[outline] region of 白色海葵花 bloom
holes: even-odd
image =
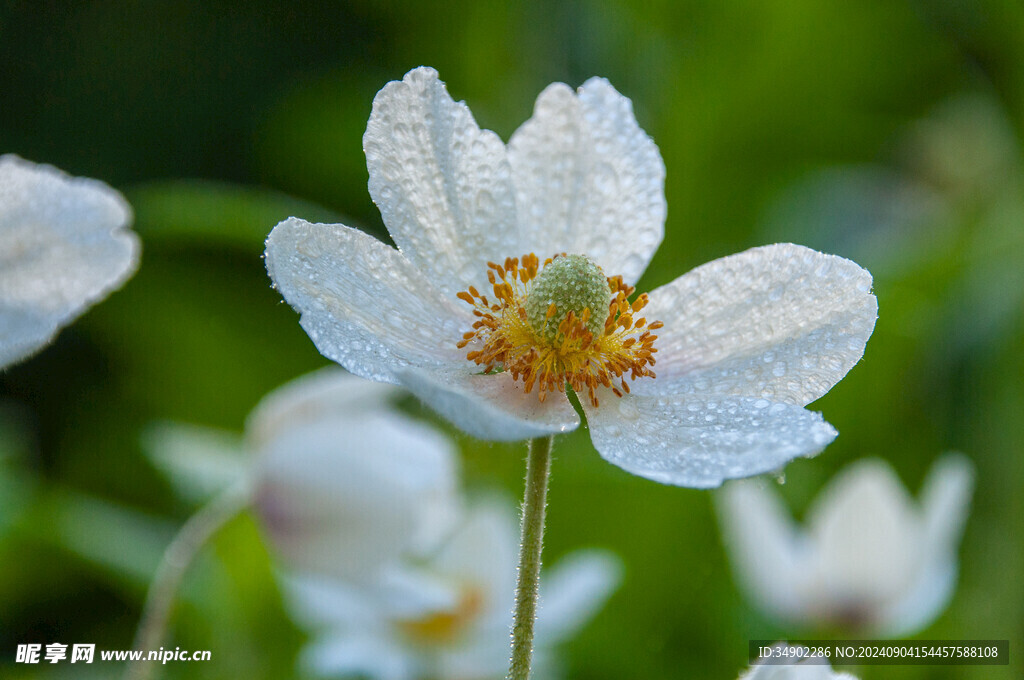
[[[309,671],[320,676],[360,675],[382,680],[501,678],[507,668],[511,600],[516,579],[515,559],[518,543],[515,507],[499,498],[468,499],[459,488],[456,449],[442,433],[395,410],[388,402],[401,395],[401,390],[344,374],[338,369],[326,369],[277,389],[260,403],[248,420],[247,438],[255,453],[255,508],[281,566],[286,606],[311,637],[300,658]],[[548,571],[538,616],[537,664],[558,678],[555,646],[570,637],[598,611],[619,581],[619,560],[603,550],[578,550],[564,557]]]
[[[396,387],[363,380],[332,367],[295,380],[268,394],[248,417],[244,439],[198,426],[165,424],[151,428],[145,445],[154,461],[168,472],[182,494],[199,500],[240,483],[251,487],[252,506],[280,574],[287,607],[312,638],[301,655],[305,665],[318,676],[360,675],[382,680],[437,678],[474,680],[503,676],[507,666],[510,603],[516,578],[515,557],[518,540],[514,506],[499,499],[467,499],[459,484],[456,448],[441,432],[398,411],[392,403],[404,393]],[[538,664],[555,672],[559,663],[553,648],[571,636],[598,611],[619,581],[621,568],[613,554],[594,549],[572,552],[555,564],[543,589],[538,622]]]
[[[301,654],[304,665],[315,674],[330,677],[357,675],[383,680],[412,680],[416,678],[445,678],[449,680],[474,680],[505,677],[507,667],[511,600],[516,577],[515,562],[518,540],[514,505],[494,499],[470,504],[451,532],[426,559],[389,565],[384,577],[366,585],[307,573],[285,572],[284,584],[285,603],[313,638]],[[620,563],[609,553],[597,550],[577,550],[559,560],[553,568],[545,567],[546,582],[541,586],[535,650],[537,677],[561,677],[556,646],[570,638],[597,613],[620,580]]]
[[[128,228],[131,221],[131,209],[119,193],[98,180],[71,177],[51,166],[34,164],[13,155],[5,155],[0,158],[0,368],[27,358],[52,340],[60,328],[70,323],[87,308],[117,288],[134,272],[138,262],[140,246],[137,237]]]
[[[919,503],[915,503],[889,465],[877,459],[862,460],[841,472],[820,494],[806,515],[806,530],[796,528],[776,493],[754,480],[729,483],[721,492],[719,507],[724,535],[739,583],[763,611],[791,624],[843,627],[850,632],[889,637],[915,633],[930,623],[944,608],[954,592],[957,572],[957,547],[965,523],[973,481],[973,465],[964,456],[949,454],[937,461],[923,486]]]
[[[634,295],[634,286],[662,240],[665,220],[664,165],[656,145],[637,125],[631,103],[602,78],[589,79],[578,91],[554,83],[539,95],[533,115],[505,144],[492,132],[479,129],[465,104],[453,102],[434,70],[419,67],[377,93],[364,138],[370,192],[398,249],[343,225],[312,224],[293,217],[277,225],[267,240],[266,263],[277,289],[300,313],[303,326],[321,352],[361,377],[401,384],[468,433],[487,440],[518,440],[571,430],[581,421],[565,393],[571,386],[585,411],[594,445],[604,458],[632,473],[669,484],[702,487],[775,469],[794,457],[817,454],[837,432],[805,405],[825,394],[860,358],[878,313],[869,273],[849,260],[790,244],[764,246],[708,263],[647,294]]]
[[[402,414],[389,404],[403,392],[394,386],[368,382],[334,367],[297,378],[264,397],[247,419],[244,439],[213,429],[169,422],[151,427],[144,443],[156,465],[167,472],[183,496],[203,501],[236,485],[248,487],[256,515],[278,561],[302,572],[362,583],[378,577],[383,565],[404,556],[420,555],[451,530],[461,502],[457,490],[456,456],[453,444],[435,429]]]

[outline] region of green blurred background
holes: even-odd
[[[632,100],[641,126],[657,141],[667,167],[667,236],[639,288],[650,289],[707,260],[768,242],[793,241],[854,259],[874,273],[881,316],[862,363],[815,407],[843,433],[821,456],[789,465],[782,491],[799,517],[820,486],[848,461],[869,455],[888,459],[913,491],[942,450],[963,450],[978,466],[977,494],[963,543],[960,585],[950,608],[921,637],[1011,639],[1010,667],[872,667],[858,670],[862,678],[1024,678],[1020,641],[1024,640],[1024,417],[1024,179],[1024,6],[1014,0],[876,1],[810,0],[492,2],[153,2],[7,2],[0,4],[0,150],[104,180],[127,194],[145,247],[139,273],[32,359],[0,374],[0,677],[109,677],[121,672],[112,665],[14,665],[14,647],[26,641],[95,642],[99,648],[129,648],[145,587],[165,544],[193,509],[144,457],[140,434],[154,421],[173,420],[239,431],[248,412],[266,391],[325,363],[270,285],[261,258],[263,240],[273,225],[292,214],[316,221],[345,221],[388,239],[368,194],[361,139],[375,91],[421,63],[437,67],[454,98],[467,100],[479,124],[509,138],[546,84],[603,75]],[[616,550],[626,565],[625,583],[603,611],[564,652],[572,678],[735,678],[746,661],[747,639],[816,634],[782,628],[752,610],[735,588],[717,530],[712,493],[666,487],[628,475],[600,460],[583,431],[559,439],[550,499],[548,559],[584,545]],[[227,527],[189,574],[175,618],[172,646],[213,650],[213,662],[164,666],[165,678],[292,678],[303,635],[286,617],[257,528],[244,517]],[[484,444],[453,433],[462,446],[466,487],[521,493],[522,449]]]

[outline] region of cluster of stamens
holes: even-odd
[[[564,392],[567,384],[580,396],[586,393],[593,407],[600,405],[596,391],[601,386],[608,388],[619,398],[630,391],[627,381],[643,377],[653,377],[655,331],[664,324],[636,316],[647,304],[648,296],[642,293],[631,304],[628,299],[636,289],[624,283],[621,276],[605,277],[598,267],[583,256],[562,254],[545,260],[542,269],[538,257],[531,253],[519,258],[507,258],[502,266],[489,261],[487,275],[494,297],[493,301],[471,286],[457,296],[472,306],[476,320],[457,345],[461,349],[473,344],[466,357],[484,368],[484,372],[506,371],[516,380],[521,380],[527,394],[537,387],[539,400],[543,402],[548,392]],[[581,273],[577,280],[553,278],[548,267],[557,260],[562,268]],[[607,305],[607,309],[573,308],[581,300],[592,300],[595,307]],[[595,272],[600,274],[597,287],[592,286]]]

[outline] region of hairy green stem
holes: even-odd
[[[175,595],[184,575],[197,553],[214,534],[248,505],[250,498],[247,484],[229,489],[202,508],[188,520],[166,549],[147,594],[140,623],[133,644],[133,650],[143,651],[143,656],[158,648],[166,631]],[[125,680],[147,680],[158,663],[145,660],[129,662],[125,675]]]
[[[531,439],[529,446],[522,517],[521,546],[512,633],[512,652],[508,680],[529,680],[533,650],[534,627],[536,612],[546,506],[546,498],[549,479],[553,436]]]

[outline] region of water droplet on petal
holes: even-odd
[[[618,409],[620,416],[627,420],[636,420],[640,414],[638,409],[627,396],[619,400]]]

